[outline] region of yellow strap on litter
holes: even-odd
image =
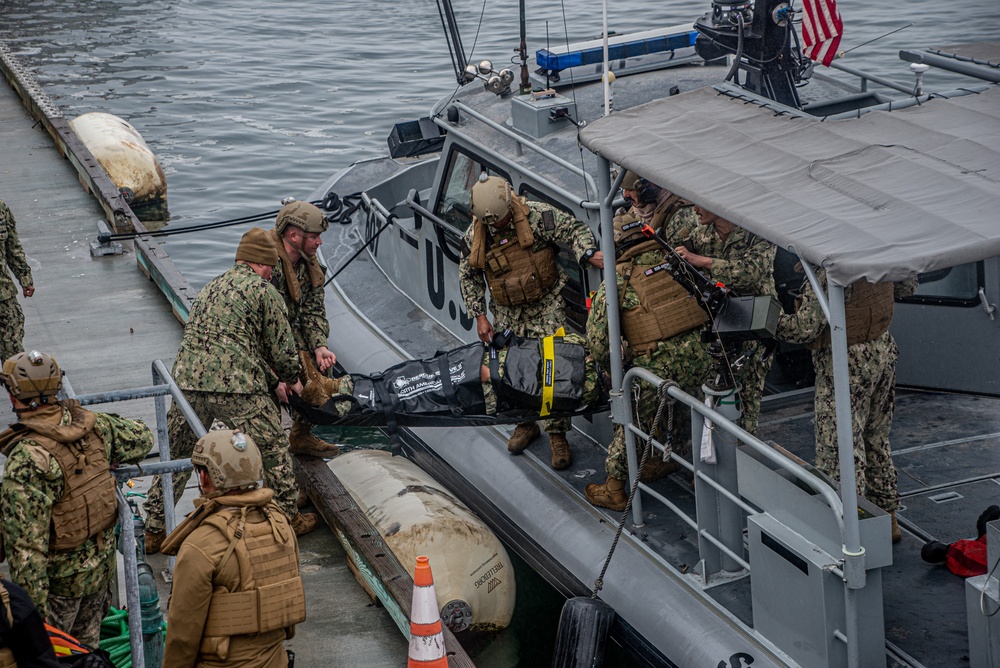
[[[561,326],[553,336],[544,337],[542,341],[543,351],[542,400],[540,411],[540,417],[546,417],[551,411],[554,389],[554,365],[555,361],[554,346],[554,337],[564,337],[564,330]]]

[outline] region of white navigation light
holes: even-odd
[[[491,61],[487,60],[484,60],[479,63],[478,69],[479,73],[485,76],[491,74],[493,71],[493,65]]]

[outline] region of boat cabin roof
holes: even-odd
[[[922,104],[892,111],[874,111],[850,120],[825,120],[788,113],[725,94],[711,87],[658,100],[592,122],[580,132],[580,142],[590,150],[641,175],[727,219],[794,252],[815,265],[825,267],[832,282],[845,286],[863,278],[873,282],[902,280],[914,274],[1000,255],[1000,227],[996,224],[1000,203],[1000,91],[995,87],[981,93],[950,98],[934,97]]]

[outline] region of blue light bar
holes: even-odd
[[[609,44],[608,57],[610,61],[693,47],[698,34],[694,29],[685,32],[611,44]],[[536,51],[535,61],[539,67],[555,72],[574,67],[601,63],[604,59],[603,45],[557,54],[544,49]]]

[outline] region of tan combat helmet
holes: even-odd
[[[510,203],[512,195],[510,185],[504,178],[497,176],[486,176],[484,172],[477,183],[472,187],[470,198],[471,209],[474,216],[481,221],[491,226],[498,226],[511,214],[511,207]]]
[[[63,373],[52,355],[34,351],[17,353],[3,363],[0,380],[12,396],[22,402],[34,406],[48,402],[48,398],[56,396],[62,386]]]
[[[261,455],[254,441],[247,435],[238,430],[223,429],[209,432],[197,441],[191,457],[192,464],[204,467],[208,472],[212,482],[218,490],[225,491],[243,488],[255,488],[263,476],[263,465]]]
[[[275,228],[280,235],[290,225],[297,227],[308,233],[324,233],[328,227],[328,222],[322,211],[312,203],[301,201],[292,201],[285,205],[279,212],[276,219]]]

